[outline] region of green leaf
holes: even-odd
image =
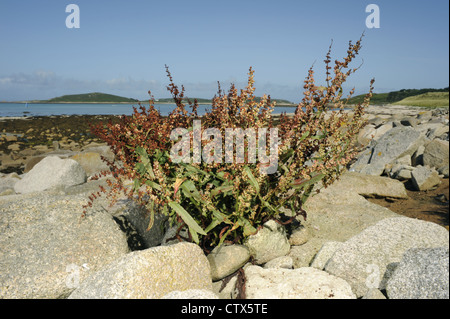
[[[301,136],[300,141],[302,141],[308,137],[310,133],[311,132],[307,131]]]
[[[258,231],[257,230],[248,220],[241,217],[238,221],[239,225],[243,227],[243,235],[246,237],[254,234]]]
[[[211,196],[215,197],[216,196],[222,193],[225,193],[233,190],[234,189],[234,185],[225,185],[214,188],[211,192]]]
[[[222,222],[218,221],[220,220],[215,219],[205,228],[205,232],[207,233],[213,229]]]
[[[196,222],[192,217],[179,203],[173,201],[168,203],[168,204],[183,220],[186,223],[189,228],[189,230],[194,241],[194,242],[199,243],[199,241],[197,233],[198,233],[202,235],[206,235],[206,233]]]
[[[185,180],[180,187],[185,195],[185,196],[189,198],[193,198],[199,202],[204,203],[204,201],[201,197],[199,192],[192,181],[193,180]]]
[[[245,165],[244,170],[249,178],[251,184],[256,190],[258,194],[260,192],[260,188],[259,184],[253,174],[251,170],[247,165],[246,167]]]
[[[144,183],[151,187],[159,191],[161,191],[161,186],[158,184],[152,181],[149,180]]]
[[[141,185],[139,179],[135,179],[134,181],[134,185],[133,187],[134,191],[138,191],[138,189],[139,189]]]
[[[144,174],[142,173],[148,172],[150,176],[151,179],[155,179],[155,177],[149,157],[145,149],[141,147],[137,147],[135,151],[138,156],[139,154],[139,158],[140,162],[136,164],[136,169],[139,173]]]
[[[308,180],[303,180],[298,182],[294,182],[291,184],[292,188],[297,189],[302,189],[306,187],[316,183],[320,181],[326,175],[324,174],[318,174]]]

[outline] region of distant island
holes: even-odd
[[[282,99],[271,99],[273,103],[275,101],[277,106],[295,106],[298,105],[290,101]],[[198,104],[210,104],[212,103],[212,99],[198,98],[189,98],[190,102],[194,103],[194,100],[197,100]],[[156,104],[157,103],[163,103],[161,104],[169,103],[173,104],[174,102],[172,98],[161,98],[159,99],[155,99]],[[261,100],[261,97],[255,97],[255,101],[258,102]],[[183,101],[184,103],[188,103],[188,98],[184,98]],[[140,101],[143,102],[148,102],[148,100],[144,100],[146,101]]]
[[[391,104],[398,105],[413,106],[436,107],[440,107],[449,106],[449,87],[439,89],[433,89],[429,88],[421,89],[403,89],[398,91],[394,91],[386,93],[374,93],[370,102],[371,105],[386,105]],[[365,94],[363,94],[350,98],[348,104],[357,104],[363,102]]]
[[[81,94],[68,95],[64,95],[60,97],[56,97],[49,100],[40,101],[40,103],[135,103],[140,102],[136,99],[123,97],[115,95],[96,92],[91,93]]]
[[[428,88],[422,89],[405,89],[383,93],[374,93],[371,99],[370,105],[387,105],[391,104],[411,106],[440,107],[449,105],[449,87],[439,89]],[[83,94],[67,95],[57,97],[44,101],[39,101],[39,103],[122,103],[127,104],[146,103],[150,100],[128,98],[115,95],[96,92]],[[297,104],[284,99],[271,99],[275,101],[277,106],[296,106]],[[365,94],[350,98],[347,104],[357,104],[363,101]],[[174,104],[173,98],[159,98],[154,101],[159,104]],[[189,98],[192,103],[195,99],[200,104],[211,104],[213,99],[199,98]],[[183,98],[183,102],[188,104],[188,98]],[[256,96],[255,101],[259,102],[261,98]]]
[[[388,104],[411,106],[436,107],[442,107],[449,106],[449,87],[439,89],[434,89],[430,88],[422,89],[405,89],[384,93],[374,93],[370,102],[371,105],[390,105]],[[65,95],[47,100],[34,100],[10,102],[2,101],[0,103],[90,103],[106,103],[129,104],[148,103],[149,99],[139,99],[123,97],[115,95],[96,92],[92,93]],[[276,106],[296,106],[299,104],[283,99],[271,99],[276,102]],[[360,94],[349,99],[348,104],[353,105],[363,102],[365,94]],[[155,103],[162,104],[174,104],[173,98],[160,98],[155,100]],[[195,99],[200,104],[211,104],[213,99],[197,98],[189,98],[192,103]],[[255,101],[259,102],[262,97],[255,97]],[[184,97],[183,102],[187,104],[189,99]]]

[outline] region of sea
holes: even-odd
[[[59,104],[29,103],[0,103],[0,117],[19,117],[71,115],[131,115],[133,112],[133,106],[140,106],[136,104],[112,104],[84,103],[80,104],[68,103]],[[161,116],[167,116],[176,107],[175,104],[157,104],[153,104],[158,111],[159,109]],[[282,106],[276,106],[272,114],[290,113],[294,113],[296,107]],[[211,109],[211,105],[205,104],[200,104],[197,111],[199,115],[203,115],[206,111]],[[148,107],[148,104],[142,104],[143,106]],[[188,112],[191,109],[187,108]]]

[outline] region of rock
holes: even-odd
[[[395,127],[387,132],[377,141],[375,145],[371,147],[352,165],[351,170],[357,172],[370,175],[382,175],[386,165],[392,163],[397,159],[407,155],[412,156],[420,145],[424,143],[425,136],[411,127],[402,127]]]
[[[45,193],[39,194],[5,196],[0,199],[0,299],[57,298],[65,298],[91,273],[100,269],[116,259],[128,253],[128,247],[125,235],[119,228],[110,215],[102,211],[91,211],[86,217],[82,218],[82,205],[86,205],[86,199],[81,196],[64,196]]]
[[[151,208],[142,207],[134,201],[127,199],[123,199],[120,204],[120,208],[115,212],[114,216],[119,217],[124,220],[132,226],[140,237],[145,248],[153,247],[161,244],[165,234],[165,227],[168,217],[159,211],[157,207],[154,208],[154,218],[153,225],[149,230],[148,228],[151,216],[150,210]]]
[[[279,268],[292,269],[293,267],[293,261],[292,257],[288,256],[283,256],[271,260],[264,265],[265,270],[266,269],[273,268]]]
[[[412,164],[412,159],[410,155],[406,155],[404,156],[399,158],[395,160],[394,164],[400,165],[411,166]]]
[[[303,206],[307,213],[307,217],[306,221],[300,220],[303,225],[309,229],[310,237],[306,243],[300,246],[292,246],[289,255],[293,258],[294,264],[294,268],[304,267],[308,267],[325,242],[332,241],[336,241],[343,242],[362,231],[366,228],[385,218],[394,217],[398,217],[399,215],[384,207],[372,203],[368,201],[362,196],[356,193],[354,189],[346,189],[348,183],[338,179],[337,181],[325,189],[321,189],[320,193],[309,198]]]
[[[444,178],[449,178],[449,165],[445,165],[447,166],[444,166],[440,168],[439,167],[438,173],[444,176]]]
[[[368,145],[370,142],[374,137],[376,133],[376,129],[374,125],[370,125],[370,124],[362,128],[359,133],[357,139],[359,145],[364,146]]]
[[[443,125],[439,127],[438,127],[431,131],[431,134],[433,138],[438,138],[442,140],[446,140],[448,143],[449,131],[449,125],[447,124],[448,125]]]
[[[18,139],[16,135],[15,135],[8,134],[4,136],[5,141],[8,142],[16,142]]]
[[[411,249],[407,251],[389,279],[386,286],[386,291],[389,299],[449,299],[449,247],[438,247],[440,248],[416,249]]]
[[[36,145],[32,147],[34,148],[33,149],[39,152],[40,153],[45,153],[49,151],[49,147],[46,145]]]
[[[419,128],[426,133],[426,136],[431,140],[437,139],[446,140],[448,141],[447,137],[448,139],[449,126],[441,122],[431,122],[420,126]]]
[[[37,164],[19,181],[15,184],[14,189],[17,193],[27,193],[41,191],[57,186],[71,186],[81,184],[86,182],[86,174],[82,167],[75,161],[70,159],[61,159],[56,156],[48,156]]]
[[[26,164],[25,162],[24,173],[25,173],[29,172],[33,167],[43,159],[50,156],[57,156],[62,159],[66,159],[76,154],[75,152],[64,150],[57,150],[59,151],[55,151],[43,154],[41,154],[41,152],[34,151],[42,155],[38,155],[32,156],[33,157],[27,159]]]
[[[414,117],[408,117],[400,120],[400,123],[405,126],[407,126],[416,127],[419,123],[419,121]]]
[[[255,235],[251,235],[245,240],[244,244],[249,250],[252,257],[257,264],[263,264],[278,257],[287,255],[289,253],[290,247],[284,227],[273,220],[268,220],[263,226]]]
[[[15,194],[15,191],[13,189],[9,188],[7,189],[6,189],[0,192],[0,196],[4,196],[11,195]]]
[[[374,139],[376,141],[380,139],[383,135],[391,129],[393,128],[393,122],[389,122],[382,125],[376,129]]]
[[[292,258],[293,262],[293,268],[309,267],[314,257],[318,252],[323,245],[327,240],[327,239],[319,237],[313,237],[306,243],[300,246],[292,246],[290,251],[288,257]]]
[[[20,150],[20,144],[18,143],[15,143],[8,145],[7,149],[11,150],[12,151],[16,151],[16,152]]]
[[[12,190],[14,194],[14,185],[21,179],[19,175],[16,173],[11,173],[1,176],[0,177],[0,195],[7,191],[8,190]]]
[[[114,160],[115,156],[108,145],[106,145],[95,143],[91,143],[83,148],[83,153],[97,153],[101,156],[105,157],[107,160],[112,161]]]
[[[175,244],[181,242],[176,238],[175,238],[179,225],[175,225],[171,227],[167,225],[166,230],[163,237],[161,241],[161,245],[163,246]],[[189,237],[189,233],[188,229],[185,227],[181,230],[179,235],[184,238],[188,238]],[[183,241],[185,241],[181,238],[180,237],[181,241]]]
[[[293,246],[298,246],[302,245],[307,242],[310,236],[310,234],[309,229],[302,225],[301,224],[298,228],[293,231],[289,238],[289,244]]]
[[[435,196],[435,199],[440,202],[442,203],[446,203],[448,202],[448,198],[444,195],[446,194],[439,194]]]
[[[53,141],[52,144],[54,151],[58,151],[60,149],[60,145],[58,141]]]
[[[328,261],[333,255],[343,244],[342,242],[333,241],[329,241],[329,242],[324,243],[322,247],[319,251],[315,256],[311,263],[311,267],[313,267],[322,270],[325,268],[326,264]]]
[[[212,290],[212,285],[208,260],[199,246],[192,243],[180,243],[175,245],[154,247],[144,250],[132,252],[114,261],[104,268],[88,277],[69,297],[69,299],[152,299],[160,298],[173,291],[182,291],[192,289],[201,289]]]
[[[437,139],[435,139],[426,145],[423,155],[423,162],[424,166],[428,165],[429,166],[438,169],[445,166],[449,166],[449,142]]]
[[[411,165],[413,166],[422,165],[423,167],[423,155],[425,148],[424,144],[418,147],[418,148],[411,158]]]
[[[242,245],[233,245],[227,246],[223,245],[215,248],[207,257],[210,264],[212,280],[215,281],[219,280],[233,273],[243,266],[250,258],[250,254],[248,248]]]
[[[9,155],[4,154],[2,155],[0,155],[0,160],[1,166],[2,168],[19,167],[23,165],[23,160],[20,158],[18,158],[12,154],[7,154]]]
[[[371,288],[362,298],[363,299],[386,299],[386,298],[380,290],[375,288]]]
[[[344,280],[317,269],[308,267],[293,269],[285,269],[281,268],[273,269],[265,269],[258,266],[250,265],[245,267],[246,285],[246,298],[249,299],[355,299],[355,296],[351,289],[350,285]]]
[[[370,124],[374,126],[374,128],[377,128],[381,126],[385,121],[385,120],[379,117],[375,117],[373,118],[368,121],[369,123]]]
[[[353,236],[358,234],[366,228],[376,223],[385,218],[394,217],[398,217],[399,215],[384,207],[372,203],[368,201],[362,196],[356,193],[355,190],[346,190],[348,183],[343,183],[339,180],[326,188],[321,190],[319,194],[311,197],[307,200],[303,207],[307,213],[307,220],[303,222],[305,226],[309,228],[311,235],[310,240],[299,248],[306,245],[315,238],[321,238],[323,241],[311,257],[313,257],[326,241],[345,241]]]
[[[237,277],[238,276],[233,276],[228,282],[224,284],[224,279],[219,281],[213,282],[213,290],[212,290],[219,298],[220,299],[235,299],[239,292],[238,291],[236,287]],[[222,288],[223,284],[225,286]]]
[[[382,119],[378,118],[376,122],[372,123],[372,125],[366,125],[360,132],[357,139],[359,144],[363,146],[365,146],[369,144],[372,140],[376,141],[388,131],[393,128],[393,124],[394,123],[390,122],[383,124],[384,122]],[[379,124],[380,125],[375,125],[375,123]]]
[[[421,112],[417,115],[417,119],[421,122],[419,123],[425,123],[429,121],[433,116],[432,111],[423,111],[425,112]]]
[[[448,246],[449,238],[449,233],[445,228],[434,223],[414,219],[405,217],[398,217],[394,218],[387,218],[364,230],[359,234],[354,236],[345,242],[333,255],[326,265],[324,270],[331,274],[344,279],[350,284],[358,297],[364,296],[370,288],[384,289],[384,287],[379,287],[381,283],[389,264],[399,262],[406,251],[411,248],[431,248],[435,247]]]
[[[219,299],[217,295],[213,292],[209,290],[203,289],[187,289],[189,290],[179,291],[173,291],[160,298],[162,299]]]
[[[95,152],[83,152],[75,155],[70,158],[78,162],[83,168],[88,176],[91,176],[101,172],[102,171],[110,171],[109,167],[107,166],[105,162],[101,160],[100,154]]]
[[[441,183],[438,172],[434,169],[430,169],[429,167],[417,166],[415,170],[411,174],[411,178],[414,186],[416,190],[421,191],[429,190]]]
[[[414,171],[409,169],[403,168],[402,168],[395,173],[393,177],[396,179],[401,180],[399,181],[410,180],[412,177],[412,171]]]

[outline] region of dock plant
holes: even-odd
[[[150,217],[149,230],[153,225],[155,214],[167,214],[172,224],[178,225],[177,238],[181,239],[182,229],[188,230],[188,240],[199,243],[207,252],[224,242],[242,243],[248,236],[255,234],[266,221],[273,219],[283,224],[280,213],[289,209],[292,213],[290,221],[301,214],[305,218],[304,202],[314,193],[314,186],[319,182],[325,187],[331,184],[343,171],[356,154],[354,139],[365,123],[363,116],[364,109],[369,103],[372,93],[374,79],[370,83],[369,92],[363,102],[350,108],[347,104],[355,89],[344,97],[343,86],[349,76],[358,69],[349,67],[361,49],[361,38],[355,43],[349,42],[347,56],[341,61],[335,60],[332,68],[331,45],[324,61],[326,77],[324,85],[318,86],[314,78],[314,67],[310,68],[304,83],[303,99],[297,106],[293,115],[283,114],[278,120],[272,115],[275,105],[268,94],[256,99],[255,90],[254,70],[249,68],[247,86],[239,90],[233,83],[227,92],[222,91],[220,85],[209,110],[202,116],[197,115],[198,104],[196,100],[186,102],[184,87],[179,88],[174,82],[167,66],[166,70],[170,83],[167,88],[171,94],[176,107],[167,117],[163,117],[154,106],[155,101],[150,92],[149,106],[136,108],[131,116],[122,116],[118,124],[104,123],[93,127],[92,131],[109,145],[116,158],[114,162],[107,161],[111,170],[98,175],[110,175],[108,182],[109,189],[102,188],[96,194],[92,194],[85,209],[92,205],[93,200],[104,191],[114,202],[121,193],[145,207]],[[244,139],[245,161],[237,160],[237,147],[228,148],[224,141],[219,141],[221,153],[211,147],[212,140],[204,137],[210,127],[223,138],[227,129],[241,129],[235,139],[244,137],[239,135],[251,128],[259,138],[271,129],[276,129],[275,149],[272,141],[264,140],[255,151],[259,154],[252,154],[251,138]],[[263,170],[267,163],[251,160],[252,155],[263,155],[268,149],[276,151],[277,168],[269,174]],[[190,156],[188,161],[173,161],[174,149],[180,141],[180,136],[190,142],[183,146]],[[203,158],[210,156],[216,159],[226,157],[233,161],[194,161],[201,155],[193,145],[195,140],[203,148]],[[194,121],[202,120],[199,131],[194,130]]]

